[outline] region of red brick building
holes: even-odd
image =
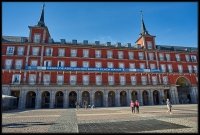
[[[136,41],[133,47],[129,42],[125,47],[119,43],[113,45],[109,42],[102,44],[98,41],[94,43],[89,43],[85,39],[81,44],[75,40],[67,44],[63,38],[60,43],[53,41],[47,27],[44,22],[44,7],[39,21],[36,26],[29,26],[30,32],[29,37],[19,37],[3,36],[2,49],[2,93],[18,97],[18,107],[22,109],[27,108],[49,108],[64,107],[62,108],[74,107],[76,101],[82,104],[94,105],[97,107],[124,106],[129,106],[129,101],[138,99],[141,105],[154,105],[163,104],[168,97],[173,104],[192,103],[197,103],[198,99],[197,92],[198,74],[197,64],[198,66],[197,48],[160,45],[156,45],[155,40],[155,36],[150,35],[146,29],[142,18],[142,27],[140,37]]]

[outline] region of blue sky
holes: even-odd
[[[197,13],[198,7],[197,2],[45,2],[45,23],[48,27],[52,38],[56,41],[59,41],[64,38],[67,42],[76,39],[80,42],[87,39],[90,42],[100,41],[102,43],[110,42],[114,43],[119,42],[123,44],[129,43],[134,44],[138,37],[141,30],[141,19],[140,12],[142,9],[145,24],[149,33],[156,36],[156,45],[170,45],[192,47],[197,47],[198,18]],[[29,37],[29,31],[28,26],[32,26],[37,24],[39,20],[42,8],[42,2],[2,2],[2,34],[8,36],[22,36]]]

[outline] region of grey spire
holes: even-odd
[[[43,27],[45,27],[44,16],[44,8],[45,4],[43,4],[43,7],[40,19],[38,23],[38,26]]]
[[[139,34],[144,35],[148,34],[148,31],[147,31],[144,23],[142,11],[141,12],[141,33]]]

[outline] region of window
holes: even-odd
[[[138,54],[139,56],[139,60],[143,60],[144,58],[144,53],[143,52],[139,52]]]
[[[170,54],[166,54],[166,57],[167,61],[170,61]]]
[[[148,49],[152,49],[152,42],[151,41],[147,41],[147,45]]]
[[[77,67],[77,61],[70,61],[70,67]]]
[[[18,47],[17,54],[20,55],[24,55],[24,47]]]
[[[14,53],[14,47],[10,46],[9,47],[8,45],[6,54],[9,55],[13,55]]]
[[[163,76],[163,84],[167,85],[168,83],[168,77],[167,76]]]
[[[150,69],[156,69],[155,64],[150,64]]]
[[[153,53],[148,53],[149,55],[149,60],[154,60],[154,56]]]
[[[160,61],[163,61],[164,60],[164,56],[163,53],[159,53],[159,57]]]
[[[36,74],[30,74],[29,77],[29,83],[30,85],[34,85],[36,82]]]
[[[12,65],[12,59],[6,59],[5,64],[5,69],[11,69]]]
[[[113,51],[109,50],[107,52],[107,58],[112,58],[113,53],[111,52]]]
[[[65,49],[63,48],[61,49],[60,47],[59,50],[58,56],[63,56],[61,57],[65,56]]]
[[[31,60],[31,65],[29,66],[37,66],[38,62],[37,60]]]
[[[13,74],[12,79],[12,84],[20,84],[21,76],[20,74]]]
[[[190,59],[189,55],[185,55],[186,61],[189,62],[190,60]]]
[[[107,62],[107,67],[109,68],[113,68],[113,62]]]
[[[168,70],[171,74],[173,72],[172,65],[173,64],[169,64],[166,66],[168,66]]]
[[[119,63],[119,68],[124,68],[124,63]]]
[[[153,85],[157,85],[157,76],[152,76],[152,83]]]
[[[96,85],[101,85],[102,83],[102,76],[100,75],[96,75]]]
[[[95,67],[97,68],[101,68],[102,67],[102,63],[100,62],[95,62]]]
[[[130,63],[129,66],[129,68],[135,69],[135,63]]]
[[[83,61],[83,67],[89,67],[89,62],[87,61]]]
[[[195,55],[191,55],[191,58],[192,62],[196,62],[197,60]]]
[[[89,57],[89,50],[87,49],[83,49],[83,57]]]
[[[57,66],[58,67],[64,67],[64,61],[58,61]]]
[[[123,51],[118,51],[118,59],[123,59]]]
[[[184,72],[183,71],[182,65],[178,65],[179,74],[180,73]]]
[[[97,58],[101,58],[101,50],[95,50],[95,57]]]
[[[197,71],[197,65],[193,65],[194,72],[197,73],[198,69]]]
[[[39,52],[39,47],[33,47],[32,50],[32,55],[37,56],[38,56]]]
[[[166,72],[166,65],[165,64],[161,64],[161,70],[162,72]]]
[[[49,67],[51,66],[51,61],[49,60],[45,60],[44,62],[44,66]]]
[[[15,63],[15,69],[21,69],[22,67],[22,60],[16,60]]]
[[[120,76],[120,85],[125,85],[126,83],[126,81],[125,76]]]
[[[76,85],[76,81],[77,79],[76,75],[71,75],[70,78],[70,85]]]
[[[49,74],[45,74],[44,73],[43,78],[44,85],[49,85],[50,81],[50,75]]]
[[[62,75],[57,75],[57,83],[58,85],[62,85],[64,81],[64,76]]]
[[[190,65],[188,65],[188,69],[189,73],[192,73],[192,66]]]
[[[83,85],[89,85],[89,75],[83,75]]]
[[[34,34],[34,43],[40,43],[40,34]]]
[[[131,76],[131,83],[132,85],[136,85],[136,76]]]
[[[71,57],[76,57],[77,55],[77,50],[75,49],[71,49]]]
[[[145,69],[145,63],[140,63],[140,69]]]
[[[180,55],[178,54],[176,54],[176,60],[179,61],[180,61]]]
[[[141,77],[142,85],[147,85],[147,77],[146,76],[143,76]]]
[[[132,52],[128,52],[129,59],[132,59],[130,60],[134,59],[134,53]]]
[[[46,56],[52,56],[53,48],[46,48]]]
[[[114,76],[113,75],[109,75],[108,78],[108,84],[110,85],[114,85]]]

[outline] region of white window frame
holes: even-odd
[[[33,39],[34,37],[33,42],[36,43],[40,43],[41,39],[41,34],[37,33],[35,33]]]
[[[165,54],[166,58],[167,61],[171,61],[171,59],[170,54],[167,53]]]
[[[102,85],[102,76],[100,75],[96,75],[95,79],[96,81],[96,85]]]
[[[136,85],[137,81],[137,80],[136,76],[131,76],[131,83],[132,85]]]
[[[21,74],[13,74],[12,79],[12,84],[20,84],[21,80]],[[17,80],[16,81],[16,79],[17,79]]]
[[[57,63],[57,67],[64,67],[65,63],[65,61],[63,61],[59,60]],[[59,62],[61,65],[62,66],[59,66]]]
[[[59,48],[58,53],[59,58],[60,57],[64,57],[65,55],[65,48]]]
[[[77,67],[77,61],[70,61],[70,67]]]
[[[153,47],[152,41],[147,41],[147,47],[148,49],[152,49]]]
[[[192,65],[188,65],[188,72],[191,73],[192,73],[193,69],[192,70]]]
[[[152,83],[153,85],[157,85],[158,81],[157,76],[152,76]]]
[[[101,50],[95,50],[95,58],[101,58]]]
[[[13,46],[7,46],[6,56],[7,55],[14,55],[15,47]]]
[[[57,75],[57,83],[58,85],[62,85],[64,81],[64,75],[58,74]]]
[[[164,61],[164,54],[163,53],[159,53],[159,57],[160,61]]]
[[[38,60],[31,60],[30,66],[38,66]],[[35,63],[36,63],[36,64],[35,65]]]
[[[29,74],[29,84],[32,85],[36,84],[36,74]]]
[[[32,55],[34,56],[38,56],[39,54],[39,47],[32,47]]]
[[[189,62],[190,61],[190,57],[187,53],[185,56],[186,61]]]
[[[113,68],[114,66],[113,62],[107,62],[107,68]]]
[[[179,73],[183,73],[183,66],[179,64],[178,67],[178,69]]]
[[[198,69],[197,65],[193,65],[193,69],[195,73],[198,73]]]
[[[154,60],[154,53],[148,53],[149,56],[149,60]]]
[[[131,69],[135,69],[135,63],[129,63],[129,68]]]
[[[181,61],[180,54],[176,54],[175,57],[176,57],[176,61]]]
[[[123,68],[124,69],[125,68],[125,64],[121,62],[117,63],[120,64],[118,66],[119,68]]]
[[[51,67],[52,65],[52,61],[50,60],[45,60],[44,62],[44,66],[47,67]],[[48,64],[45,63],[49,62],[48,63]]]
[[[114,85],[114,75],[108,75],[108,84],[110,85]]]
[[[168,76],[163,76],[163,84],[167,85],[168,83]]]
[[[123,51],[118,51],[118,59],[123,59],[124,57]]]
[[[88,58],[89,56],[89,50],[87,49],[83,49],[83,57]]]
[[[70,75],[70,85],[76,85],[77,81],[77,75]]]
[[[15,69],[22,69],[22,63],[23,65],[22,60],[23,59],[16,59],[15,62]]]
[[[83,85],[89,85],[89,75],[83,75],[82,82],[83,80]]]
[[[51,80],[50,81],[51,77],[50,79],[50,74],[43,74],[43,81],[44,85],[49,85]]]
[[[53,52],[53,48],[46,48],[45,52],[45,56],[52,56]]]
[[[161,69],[162,72],[166,72],[166,65],[164,64],[162,64],[160,65]]]
[[[112,58],[113,57],[113,53],[112,50],[107,50],[107,58]]]
[[[141,79],[142,85],[147,85],[147,76],[141,76]]]
[[[5,69],[11,69],[13,60],[11,59],[6,59],[5,62]]]
[[[121,75],[120,78],[120,85],[126,85],[126,77],[123,75]]]
[[[144,52],[138,52],[139,61],[140,60],[144,60]]]
[[[134,59],[134,52],[128,52],[129,59],[132,60]]]
[[[24,55],[24,47],[23,46],[19,46],[17,49],[17,54],[20,56]]]
[[[140,69],[145,69],[146,67],[145,68],[145,63],[140,63]]]
[[[82,66],[88,68],[89,66],[89,61],[83,61]]]
[[[97,68],[101,68],[102,67],[102,63],[100,62],[95,62],[95,67]]]
[[[191,55],[191,58],[192,62],[197,62],[197,60],[196,55]]]
[[[77,49],[71,49],[71,54],[70,52],[71,56],[72,57],[77,57]]]
[[[168,72],[172,73],[173,71],[173,69],[172,64],[168,64],[167,66],[168,70]]]
[[[150,69],[156,69],[156,65],[153,63],[150,64]]]

